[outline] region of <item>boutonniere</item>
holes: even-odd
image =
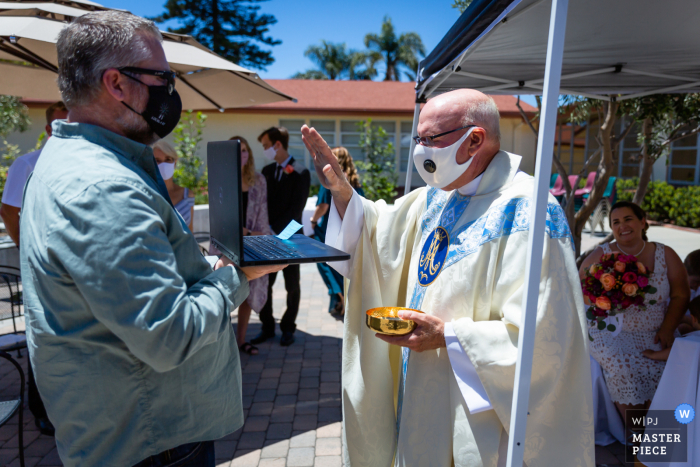
[[[287,164],[289,165],[286,165],[284,169],[283,169],[286,174],[290,174],[294,172],[294,168],[291,164]]]

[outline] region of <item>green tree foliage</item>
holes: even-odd
[[[402,68],[406,68],[405,75],[410,80],[415,80],[415,74],[419,62],[418,56],[425,56],[425,48],[419,35],[414,32],[403,33],[397,36],[391,19],[387,16],[383,22],[380,34],[369,33],[365,37],[364,42],[366,47],[374,54],[373,59],[383,61],[386,67],[385,81],[400,81]]]
[[[31,123],[28,113],[27,107],[21,103],[20,99],[14,96],[0,95],[0,140],[2,140],[2,146],[0,146],[0,194],[3,191],[6,180],[9,167],[20,154],[20,148],[16,145],[8,143],[5,139],[9,134],[16,131],[21,132],[26,131]]]
[[[356,166],[362,173],[362,183],[366,198],[373,201],[383,200],[389,203],[393,202],[397,194],[396,188],[397,182],[397,176],[395,170],[395,152],[393,144],[389,141],[386,131],[377,125],[373,125],[371,119],[366,120],[357,124],[361,132],[359,144],[365,154],[365,161],[355,161]]]
[[[27,107],[21,103],[20,99],[14,96],[0,95],[0,137],[5,138],[11,133],[17,131],[21,132],[26,131],[31,123],[28,113]]]
[[[620,142],[632,131],[638,132],[640,177],[632,201],[642,205],[652,175],[654,162],[669,150],[672,143],[700,132],[700,94],[660,94],[631,99],[618,100],[613,96],[607,101],[577,96],[564,96],[560,112],[570,114],[570,120],[576,123],[597,121],[599,125],[595,137],[600,146],[589,158],[577,176],[582,177],[590,170],[596,170],[597,176],[591,194],[579,210],[575,212],[574,189],[569,183],[567,170],[555,154],[553,160],[554,166],[563,180],[565,191],[563,205],[574,240],[576,253],[580,253],[581,234],[586,222],[601,200],[610,177],[617,172]],[[594,250],[597,245],[579,255],[579,263]],[[620,126],[615,123],[623,117],[625,122]],[[613,235],[609,235],[602,242],[610,241]],[[533,125],[529,122],[532,130],[537,134]]]
[[[176,184],[194,191],[197,204],[206,204],[208,197],[208,181],[207,170],[203,166],[204,162],[198,155],[198,145],[202,139],[202,133],[205,126],[207,116],[201,112],[194,113],[190,110],[183,114],[174,132],[174,145],[179,159],[173,176]]]
[[[452,7],[457,9],[460,11],[460,15],[462,13],[469,7],[473,0],[454,0],[452,6]]]
[[[646,194],[641,204],[642,208],[647,212],[648,219],[688,227],[700,228],[700,186],[681,186],[675,187],[663,181],[653,181],[648,184]],[[618,180],[616,184],[619,201],[632,201],[639,184],[639,178],[635,177],[631,179]]]
[[[292,79],[326,79],[331,80],[344,79],[357,80],[373,78],[377,73],[375,68],[376,56],[367,52],[348,49],[345,43],[333,43],[323,40],[320,45],[310,45],[303,55],[309,58],[317,65],[318,69],[312,69],[292,75]]]
[[[151,19],[159,23],[175,19],[179,21],[180,27],[167,29],[171,32],[192,35],[201,43],[219,55],[240,65],[263,70],[274,62],[271,51],[261,49],[258,44],[270,46],[280,45],[281,41],[268,37],[269,27],[277,22],[273,15],[259,13],[259,3],[267,0],[167,0],[164,6],[166,12]]]

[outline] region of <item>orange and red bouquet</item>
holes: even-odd
[[[587,317],[590,321],[591,328],[596,327],[600,330],[606,329],[611,332],[616,331],[616,326],[605,322],[606,317],[622,313],[628,308],[633,305],[644,307],[646,294],[654,294],[657,290],[649,284],[649,275],[646,268],[635,256],[616,253],[603,255],[598,263],[592,264],[581,282],[584,296],[588,297],[591,303],[587,311]],[[651,300],[648,304],[653,305],[657,301]]]

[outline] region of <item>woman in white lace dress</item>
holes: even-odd
[[[656,300],[656,304],[644,308],[633,305],[624,312],[620,333],[615,333],[605,330],[591,329],[590,353],[602,368],[611,398],[623,417],[628,409],[648,409],[659,382],[666,362],[649,359],[641,354],[646,350],[659,351],[672,345],[675,331],[688,307],[689,291],[685,268],[675,251],[662,244],[647,241],[646,231],[648,227],[644,210],[637,205],[629,202],[619,202],[612,207],[609,220],[616,242],[603,244],[584,260],[580,272],[582,279],[591,265],[598,262],[603,254],[622,253],[635,256],[650,272],[650,284],[658,290],[654,295],[647,295],[645,301]]]

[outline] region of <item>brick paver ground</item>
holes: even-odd
[[[340,374],[342,323],[327,314],[328,300],[327,291],[314,265],[301,265],[302,296],[295,344],[287,348],[279,346],[279,335],[272,341],[259,346],[260,354],[256,356],[242,355],[243,387],[243,399],[246,421],[242,429],[216,442],[217,466],[230,467],[342,467]],[[24,408],[26,466],[61,466],[53,438],[39,435],[30,412]],[[18,466],[17,451],[17,415],[0,429],[0,466]],[[2,359],[0,363],[0,400],[7,400],[16,395],[19,387],[19,379],[11,366]],[[624,451],[620,443],[606,447],[596,447],[597,465],[624,465]],[[280,276],[275,286],[274,297],[275,318],[280,318],[285,306],[284,279]],[[260,331],[260,322],[253,313],[247,339],[254,337]],[[20,360],[26,371],[26,350]]]

